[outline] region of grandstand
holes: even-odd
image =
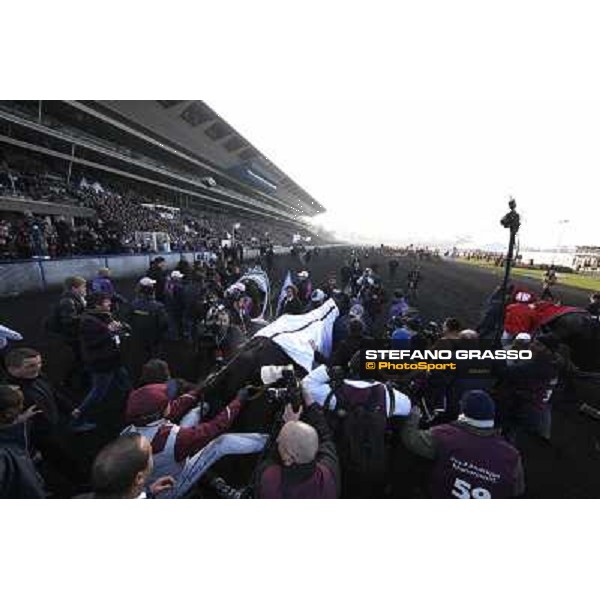
[[[206,246],[208,233],[215,239],[234,236],[241,242],[266,239],[271,243],[290,246],[294,235],[310,237],[315,244],[329,241],[310,228],[306,220],[325,209],[206,104],[201,101],[147,101],[0,101],[0,222],[0,253],[6,258],[22,258],[41,253],[54,257],[50,248],[33,248],[32,232],[36,224],[49,247],[58,222],[88,228],[102,243],[88,243],[85,251],[72,253],[139,251],[133,240],[139,231],[160,231],[169,234],[171,248],[177,250],[195,250],[198,244]],[[243,224],[237,235],[232,228],[239,220]],[[109,231],[110,242],[103,240]]]

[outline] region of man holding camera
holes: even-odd
[[[304,394],[304,408],[294,411],[291,403],[286,405],[283,415],[283,424],[271,451],[259,465],[257,471],[257,484],[256,497],[268,499],[280,498],[295,499],[329,499],[338,498],[340,494],[340,480],[338,459],[332,434],[327,424],[322,410],[308,394]]]
[[[365,380],[345,378],[343,371],[338,368],[328,369],[324,364],[306,375],[302,382],[304,397],[323,407],[328,415],[327,421],[331,424],[339,457],[344,489],[343,497],[375,497],[385,488],[388,459],[386,444],[386,431],[388,424],[388,418],[408,415],[411,408],[410,399],[404,394],[381,382]]]

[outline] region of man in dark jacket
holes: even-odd
[[[284,424],[279,433],[276,444],[258,468],[257,475],[257,498],[330,499],[339,497],[340,491],[339,465],[333,436],[328,426],[320,406],[305,395],[306,409],[294,412],[291,405],[287,405],[284,412]]]
[[[164,258],[159,256],[152,261],[150,267],[147,272],[147,277],[155,281],[155,297],[159,302],[164,303],[165,301],[165,288],[167,276],[165,269],[166,265],[166,262]]]
[[[358,319],[351,319],[347,321],[348,336],[339,343],[332,355],[330,363],[333,366],[339,366],[346,367],[356,352],[360,350],[363,342],[368,342],[374,339],[366,335],[365,331],[365,327],[362,321]]]
[[[75,276],[65,278],[64,291],[58,303],[54,308],[48,322],[48,330],[55,335],[70,349],[72,356],[71,363],[64,378],[65,383],[72,389],[79,390],[83,387],[82,374],[83,367],[79,339],[79,331],[80,319],[86,307],[86,280],[81,277]]]
[[[298,288],[292,284],[287,286],[286,290],[286,294],[281,306],[281,314],[301,314],[303,311],[303,306],[302,302],[298,299]]]
[[[23,414],[23,395],[16,386],[0,385],[0,498],[6,499],[39,498],[45,497],[43,480],[37,472],[29,453],[27,427],[27,420],[36,414],[38,409],[31,407]]]
[[[40,467],[50,487],[53,481],[56,485],[68,485],[64,478],[71,479],[81,474],[72,454],[65,425],[72,410],[71,402],[64,394],[60,393],[42,373],[43,358],[37,350],[23,347],[11,350],[5,357],[6,374],[5,383],[19,387],[23,393],[25,410],[33,407],[39,412],[30,421],[31,442],[33,447],[41,453],[44,464]]]
[[[81,338],[82,355],[85,367],[90,371],[92,379],[92,386],[80,407],[74,410],[72,414],[75,421],[72,428],[76,431],[84,431],[92,429],[96,426],[91,420],[90,413],[105,401],[110,391],[117,388],[123,392],[129,389],[129,382],[126,370],[121,366],[120,345],[120,333],[123,327],[121,323],[114,320],[111,314],[111,298],[103,294],[94,294],[89,297],[88,308],[82,317],[80,330]]]
[[[148,277],[143,277],[138,284],[137,295],[130,305],[128,320],[132,328],[132,342],[139,352],[142,364],[155,357],[160,353],[160,347],[168,332],[168,319],[165,306],[155,299],[155,291],[156,281]]]
[[[64,283],[64,290],[57,305],[55,306],[50,325],[52,332],[58,334],[70,347],[78,345],[79,333],[79,320],[85,309],[86,305],[86,279],[76,276],[71,277],[67,277]]]

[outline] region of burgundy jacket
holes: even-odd
[[[242,408],[242,401],[236,397],[218,414],[212,420],[200,423],[193,427],[183,427],[179,429],[175,443],[175,460],[179,463],[192,456],[214,439],[229,429]],[[170,403],[169,420],[176,423],[199,402],[196,394],[185,394]],[[152,449],[155,454],[162,451],[166,443],[173,424],[165,423],[158,431],[152,441]]]
[[[257,497],[268,499],[280,498],[301,499],[331,499],[339,497],[340,491],[339,465],[334,442],[332,434],[328,427],[321,407],[313,403],[304,413],[302,420],[313,426],[317,432],[319,439],[319,448],[314,462],[301,465],[283,466],[279,460],[276,444],[274,444],[271,453],[258,468],[258,476]]]

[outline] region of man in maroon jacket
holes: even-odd
[[[243,407],[250,397],[248,389],[242,388],[234,399],[218,414],[211,421],[201,422],[203,410],[198,406],[200,393],[196,391],[186,393],[169,402],[167,384],[147,384],[133,391],[129,396],[126,412],[126,421],[132,423],[122,433],[139,433],[149,441],[152,447],[154,466],[148,480],[149,485],[163,476],[172,476],[176,482],[174,488],[168,492],[168,497],[181,498],[193,487],[212,465],[225,455],[254,453],[263,450],[267,436],[259,434],[226,434]]]
[[[465,393],[461,399],[462,412],[457,421],[424,430],[419,430],[420,409],[413,407],[402,431],[403,442],[409,450],[423,457],[434,461],[431,479],[431,494],[433,498],[483,499],[500,498],[509,498],[522,495],[524,491],[524,474],[520,455],[517,449],[507,442],[494,427],[495,406],[491,397],[483,390],[472,390]]]
[[[269,456],[259,466],[257,472],[257,498],[330,499],[339,497],[340,491],[339,465],[334,441],[320,406],[314,402],[305,394],[306,409],[293,412],[291,405],[287,405],[284,412],[284,424],[277,438],[277,442]]]

